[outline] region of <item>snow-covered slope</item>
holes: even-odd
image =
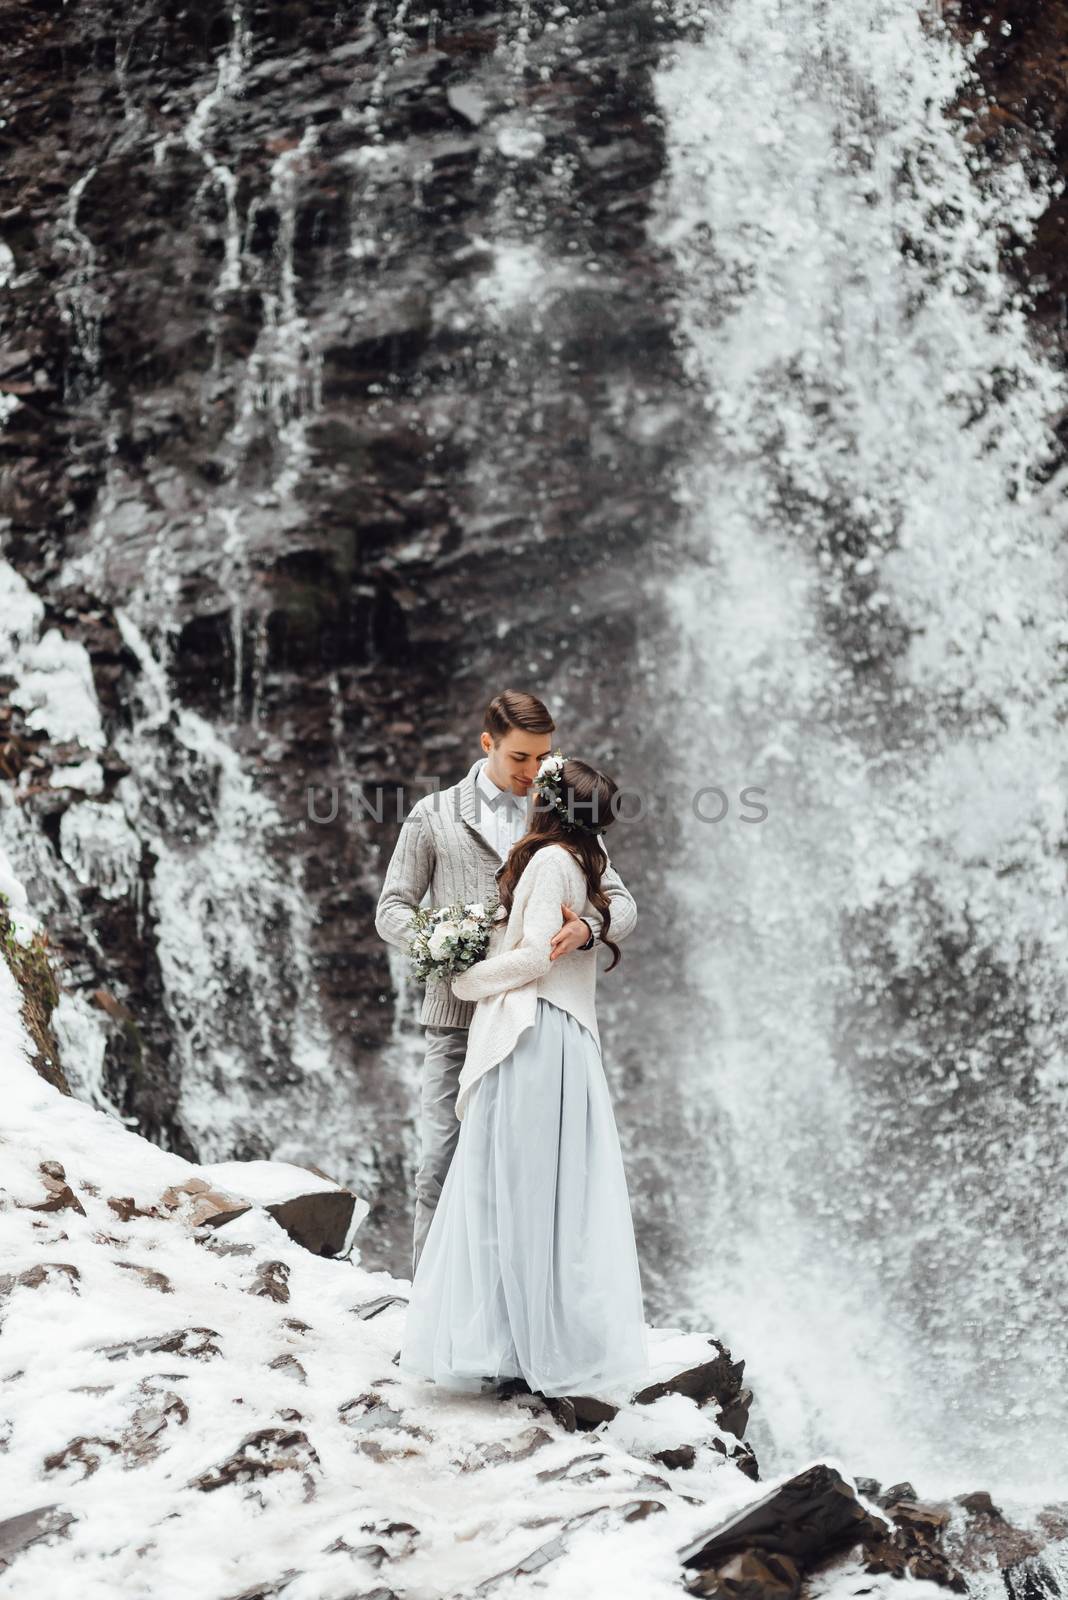
[[[709,1409],[678,1392],[641,1405],[624,1396],[615,1417],[590,1431],[570,1431],[532,1395],[446,1396],[396,1369],[409,1282],[360,1266],[357,1229],[367,1207],[356,1202],[343,1256],[328,1259],[299,1245],[265,1207],[270,1201],[335,1190],[322,1175],[276,1162],[199,1168],[145,1140],[116,1117],[61,1092],[36,1075],[20,1014],[21,994],[7,964],[0,959],[0,1050],[4,1079],[0,1288],[3,1424],[0,1440],[0,1586],[4,1594],[202,1600],[282,1593],[290,1600],[336,1600],[357,1595],[424,1597],[481,1593],[526,1557],[526,1575],[501,1579],[500,1588],[642,1600],[679,1595],[683,1575],[678,1552],[776,1487],[752,1482],[722,1452],[738,1442],[719,1430]],[[667,1378],[709,1357],[708,1341],[698,1334],[650,1329],[657,1377]],[[4,880],[17,938],[33,920],[8,873]],[[652,1454],[687,1444],[696,1447],[693,1467],[667,1467]],[[846,1559],[838,1579],[853,1593],[860,1567]],[[895,1589],[893,1579],[863,1575],[864,1589]],[[216,1226],[198,1220],[212,1210],[232,1219]]]

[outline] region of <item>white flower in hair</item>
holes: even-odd
[[[548,800],[551,807],[565,819],[568,827],[597,834],[604,831],[600,824],[587,822],[584,818],[573,815],[560,787],[563,767],[568,758],[558,749],[541,763],[535,782]]]

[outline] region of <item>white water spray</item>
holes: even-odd
[[[1068,1378],[1060,1329],[1065,1178],[1065,901],[1066,510],[1060,485],[1043,484],[1065,385],[1031,340],[1021,297],[1002,273],[997,252],[1006,227],[1026,238],[1052,187],[1012,165],[994,172],[943,112],[969,68],[963,49],[911,0],[760,0],[708,9],[703,39],[681,46],[657,78],[670,159],[654,232],[673,250],[683,288],[679,336],[708,419],[707,442],[677,488],[691,514],[671,603],[682,647],[659,687],[713,755],[723,787],[763,786],[767,822],[690,823],[672,889],[698,929],[688,979],[700,993],[709,1043],[693,1097],[715,1101],[736,1166],[708,1178],[689,1295],[746,1361],[758,1402],[755,1432],[764,1470],[824,1451],[888,1482],[907,1475],[925,1493],[985,1487],[1009,1497],[1060,1493],[1068,1465],[1058,1419]]]

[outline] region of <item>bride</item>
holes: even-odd
[[[588,901],[603,917],[600,938],[612,953],[611,972],[621,955],[610,935],[610,906],[599,881],[608,861],[598,839],[613,819],[614,781],[583,762],[554,755],[543,762],[535,781],[536,801],[529,831],[513,845],[498,882],[500,904],[486,957],[452,979],[453,994],[476,1002],[456,1103],[461,1129],[412,1284],[398,1368],[450,1389],[474,1392],[515,1377],[543,1396],[590,1395],[625,1384],[637,1387],[649,1366],[640,1273],[622,1154],[601,1055],[595,1003],[598,946],[551,962],[549,942],[560,926],[563,902],[580,913]]]

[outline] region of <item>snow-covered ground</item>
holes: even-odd
[[[356,1309],[389,1294],[404,1297],[411,1283],[359,1265],[358,1204],[347,1257],[324,1259],[295,1244],[263,1203],[325,1186],[322,1177],[279,1162],[196,1166],[148,1142],[107,1112],[56,1091],[33,1071],[15,978],[0,959],[0,1049],[4,1078],[0,1290],[3,1403],[0,1466],[4,1518],[55,1506],[66,1527],[23,1548],[0,1578],[5,1596],[222,1600],[246,1593],[284,1593],[288,1600],[334,1600],[366,1594],[425,1597],[467,1594],[564,1532],[564,1548],[537,1571],[500,1586],[560,1596],[611,1594],[614,1600],[654,1600],[681,1592],[677,1550],[774,1486],[750,1481],[712,1446],[718,1431],[708,1410],[675,1393],[648,1405],[628,1404],[594,1431],[572,1433],[519,1397],[445,1395],[394,1367],[406,1310],[403,1298],[368,1317]],[[197,1178],[257,1204],[218,1230],[198,1225],[187,1205],[168,1210],[163,1193]],[[702,1335],[650,1328],[655,1379],[709,1358]],[[820,1579],[820,1593],[893,1590],[893,1580],[869,1577],[847,1558]],[[5,861],[0,876],[19,937],[28,937],[35,921]],[[649,1459],[653,1451],[686,1443],[698,1446],[693,1469],[669,1469]],[[278,1431],[245,1450],[246,1470],[227,1473],[243,1441],[262,1430]],[[663,1507],[629,1522],[619,1509],[647,1500]],[[569,1531],[563,1524],[598,1506],[608,1510]],[[134,1339],[146,1346],[118,1354],[109,1348]]]

